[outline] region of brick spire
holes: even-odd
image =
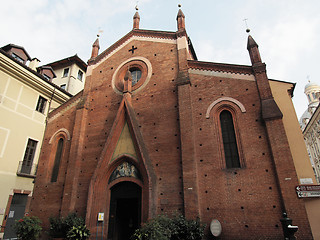
[[[177,20],[178,31],[184,29],[185,29],[185,16],[182,11],[183,10],[179,9],[176,20]],[[181,7],[180,3],[179,6],[178,4],[179,8]]]
[[[258,50],[258,45],[252,37],[251,35],[248,36],[247,49],[248,49],[251,60],[252,65],[254,65],[256,63],[261,63],[262,61],[260,55],[259,48]]]
[[[91,59],[93,59],[97,57],[99,52],[100,47],[99,44],[99,35],[97,35],[97,39],[95,41],[92,46],[92,50]]]
[[[140,17],[139,13],[138,12],[138,7],[136,7],[136,11],[137,10],[133,18],[133,29],[139,29]]]

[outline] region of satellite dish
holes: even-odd
[[[222,227],[220,222],[218,221],[220,220],[214,219],[213,219],[210,224],[210,230],[213,236],[217,237],[220,236],[220,235],[222,231]]]

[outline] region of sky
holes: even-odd
[[[266,63],[268,78],[296,83],[293,100],[298,118],[303,114],[308,104],[307,98],[304,93],[304,87],[309,81],[320,84],[318,70],[320,63],[320,0],[178,0],[138,0],[140,18],[140,29],[172,31],[177,31],[176,18],[179,3],[186,17],[186,30],[192,42],[199,61],[205,61],[246,65],[250,65],[250,59],[247,49],[247,36],[245,19],[253,37],[259,46],[262,61]],[[90,58],[92,45],[96,38],[97,33],[100,32],[100,53],[132,30],[132,21],[137,0],[0,0],[2,9],[0,16],[0,46],[12,43],[24,47],[32,58],[36,57],[41,60],[41,65],[65,58],[77,54],[85,62]]]

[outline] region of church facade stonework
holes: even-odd
[[[126,239],[138,226],[159,214],[170,214],[180,213],[191,219],[198,218],[207,225],[205,239],[214,239],[209,229],[212,219],[220,220],[222,230],[220,239],[283,239],[283,232],[280,219],[285,211],[299,229],[296,235],[299,239],[313,239],[303,200],[296,197],[295,186],[299,184],[282,120],[282,114],[272,95],[264,64],[260,57],[258,47],[252,37],[248,36],[248,48],[252,66],[204,62],[198,61],[186,32],[183,13],[180,9],[177,17],[178,31],[170,32],[139,29],[139,15],[134,16],[134,29],[109,48],[98,55],[99,45],[98,39],[93,46],[92,56],[88,63],[84,90],[50,114],[41,153],[30,213],[41,218],[45,228],[49,227],[48,216],[65,216],[72,211],[84,217],[91,232],[91,239]],[[98,221],[98,213],[104,213],[104,221]]]

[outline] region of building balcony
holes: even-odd
[[[17,172],[17,175],[20,176],[32,178],[35,178],[36,176],[37,168],[37,164],[28,164],[20,160]]]

